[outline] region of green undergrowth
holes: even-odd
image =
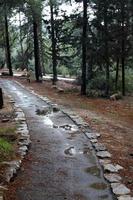
[[[15,133],[16,127],[4,127],[0,128],[0,135],[3,134],[1,135],[6,134]]]
[[[4,161],[8,159],[9,159],[9,156],[10,158],[13,152],[13,148],[12,144],[5,139],[4,138],[0,138],[0,162]]]
[[[12,127],[1,127],[0,130],[0,162],[7,161],[11,159],[14,153],[13,148],[13,146],[16,140],[17,140],[17,136],[15,132],[16,131],[16,127],[14,126]]]

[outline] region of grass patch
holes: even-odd
[[[79,89],[75,87],[76,88],[66,88],[65,91],[66,95],[68,93],[79,93]]]
[[[0,128],[0,135],[3,134],[1,135],[11,133],[15,133],[16,129],[16,127],[4,127]]]
[[[2,138],[8,141],[9,142],[14,142],[17,138],[17,136],[15,132],[16,131],[16,127],[2,127],[0,130],[0,138]]]
[[[6,139],[2,138],[0,138],[0,162],[1,162],[7,159],[12,155],[13,151],[12,143],[11,145]]]

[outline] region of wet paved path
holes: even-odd
[[[61,112],[52,112],[49,107],[50,106],[33,94],[11,81],[4,80],[0,80],[0,85],[2,85],[3,90],[12,96],[17,104],[22,108],[25,114],[30,132],[32,142],[31,147],[20,172],[13,182],[9,186],[9,191],[7,194],[7,199],[14,200],[88,200],[110,200],[114,199],[107,183],[103,178],[102,173],[99,166],[98,166],[96,158],[89,142],[86,137],[71,120],[71,119]],[[38,115],[41,110],[50,110],[46,115]],[[59,127],[67,124],[71,126],[71,130],[65,130],[68,128]],[[55,124],[59,128],[55,128]]]

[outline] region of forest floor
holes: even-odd
[[[7,168],[6,164],[3,163],[11,160],[15,160],[17,155],[16,156],[17,142],[17,136],[15,132],[16,130],[16,122],[14,122],[15,115],[14,110],[14,109],[11,102],[10,101],[9,97],[5,95],[3,95],[4,100],[4,104],[3,108],[0,111],[0,184],[3,182],[5,182],[5,178],[4,176],[6,167]]]
[[[42,84],[34,82],[29,83],[24,79],[14,78],[19,82],[28,88],[43,96],[47,97],[55,103],[69,108],[74,111],[86,121],[89,125],[92,130],[100,133],[101,135],[99,141],[104,144],[112,155],[112,162],[120,165],[124,167],[124,169],[120,171],[120,174],[123,178],[123,182],[127,187],[131,189],[133,195],[133,97],[126,97],[121,100],[117,101],[110,101],[109,99],[95,98],[89,98],[84,96],[80,96],[79,88],[73,84],[67,83],[63,81],[58,81],[57,86],[65,91],[60,92],[55,88],[53,88],[51,81],[44,81]]]

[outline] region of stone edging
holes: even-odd
[[[86,122],[74,112],[70,110],[63,107],[62,106],[61,111],[64,113],[77,125],[90,141],[96,153],[97,159],[98,157],[99,162],[102,167],[104,174],[104,178],[109,182],[113,193],[114,193],[118,200],[133,200],[133,198],[130,194],[131,191],[121,182],[122,179],[123,178],[118,175],[119,170],[122,170],[123,168],[123,167],[117,164],[115,164],[111,163],[111,159],[110,161],[112,155],[108,152],[106,146],[105,148],[104,144],[98,142],[98,139],[101,135],[99,133],[95,133],[91,130]],[[15,81],[17,84],[26,89],[41,99],[54,108],[58,107],[58,109],[60,109],[57,104],[55,104],[50,100],[46,97],[44,97],[31,90],[28,88],[27,88],[20,83],[16,81]]]
[[[110,159],[112,155],[107,151],[107,149],[104,144],[98,142],[98,139],[101,135],[98,133],[92,132],[87,123],[80,117],[76,115],[77,114],[73,112],[68,110],[69,109],[63,109],[63,112],[73,120],[79,127],[89,140],[91,142],[92,146],[94,149],[98,158],[99,162],[102,167],[104,173],[104,177],[110,184],[112,191],[116,196],[118,200],[133,200],[133,197],[130,196],[130,189],[128,189],[125,185],[121,183],[122,177],[121,178],[118,174],[119,170],[122,170],[123,168],[123,167],[117,164],[113,164]]]
[[[16,116],[17,117],[13,120],[16,121],[17,127],[16,133],[18,136],[18,150],[17,152],[20,158],[19,160],[13,160],[8,162],[4,162],[2,163],[7,165],[4,178],[5,178],[5,183],[4,183],[0,185],[0,200],[4,200],[4,192],[9,189],[7,188],[8,184],[14,177],[17,173],[18,170],[20,169],[22,161],[23,160],[25,155],[27,154],[28,148],[30,144],[31,143],[30,138],[28,127],[26,121],[25,115],[24,113],[14,101],[11,96],[8,95],[10,99],[10,103],[14,104],[13,105]]]

